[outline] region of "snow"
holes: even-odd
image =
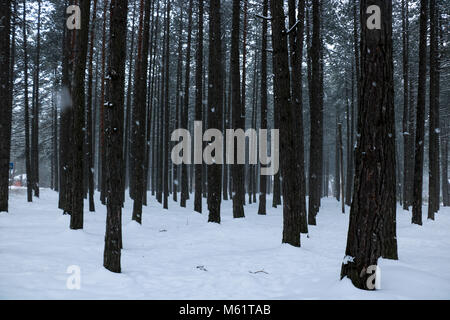
[[[300,249],[281,243],[282,229],[282,205],[275,209],[271,207],[271,196],[267,200],[268,216],[257,216],[258,203],[245,206],[246,219],[232,219],[232,201],[222,201],[222,221],[220,225],[207,223],[207,213],[199,214],[193,211],[193,194],[184,209],[169,199],[169,211],[163,210],[153,197],[148,195],[149,206],[143,208],[143,225],[131,221],[132,201],[127,198],[123,215],[123,227],[122,274],[111,273],[102,267],[106,210],[99,202],[99,193],[95,194],[97,212],[91,213],[85,200],[84,230],[69,230],[69,217],[57,209],[58,194],[48,189],[41,189],[41,198],[26,203],[26,188],[12,188],[10,199],[10,213],[0,213],[0,299],[246,299],[450,299],[450,208],[441,208],[434,221],[426,220],[426,207],[424,207],[424,226],[410,224],[411,213],[398,208],[397,221],[397,233],[400,261],[380,260],[381,290],[365,291],[355,289],[348,279],[339,280],[341,265],[344,259],[348,222],[348,206],[345,215],[340,213],[340,204],[330,197],[322,200],[322,206],[317,218],[317,226],[309,226],[310,236],[302,235]],[[70,290],[77,286],[67,285],[70,274],[79,267],[80,274],[80,290]]]

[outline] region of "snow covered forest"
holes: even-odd
[[[44,0],[0,0],[0,299],[450,299],[450,183],[449,176],[450,112],[450,0]]]

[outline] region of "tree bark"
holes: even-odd
[[[371,273],[370,266],[376,265],[380,256],[392,258],[397,251],[395,235],[396,193],[394,105],[392,40],[392,1],[374,1],[362,0],[360,10],[361,20],[361,90],[359,102],[358,121],[358,131],[360,135],[356,151],[356,170],[346,250],[346,256],[342,265],[341,278],[348,277],[356,288],[368,290],[373,289],[368,280]],[[370,10],[366,13],[370,5],[377,5],[380,9],[380,29],[369,29],[366,22],[373,14]]]

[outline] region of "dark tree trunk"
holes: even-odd
[[[123,111],[124,101],[126,46],[127,24],[126,24],[128,5],[128,0],[122,1],[112,0],[110,6],[110,65],[109,76],[110,80],[108,100],[108,107],[106,111],[106,144],[107,174],[106,178],[107,182],[107,222],[105,238],[104,259],[104,267],[112,272],[121,273],[120,259],[121,239],[121,217],[123,190],[123,173],[123,129],[124,125],[123,120],[124,116]]]
[[[240,0],[233,0],[232,26],[231,45],[231,53],[232,93],[232,113],[233,123],[232,125],[234,130],[245,129],[245,111],[242,107],[242,102],[240,90],[239,44],[240,22]],[[233,218],[240,218],[244,217],[244,202],[245,194],[244,181],[245,177],[244,164],[237,164],[237,143],[234,144],[234,163],[231,168],[232,172],[233,207]]]
[[[297,27],[292,30],[290,34],[291,62],[293,71],[291,76],[292,82],[292,93],[293,105],[295,109],[296,121],[294,121],[296,149],[298,178],[299,184],[296,188],[298,193],[301,219],[301,233],[308,233],[307,215],[306,206],[306,192],[304,168],[304,137],[303,126],[302,79],[303,75],[302,70],[303,42],[305,2],[304,0],[300,0],[299,3],[298,8],[295,7],[295,0],[289,0],[289,24],[292,29],[297,22]],[[298,16],[295,15],[296,9],[298,9]]]
[[[196,70],[195,79],[196,83],[195,100],[195,121],[202,121],[203,97],[202,99],[203,83],[202,79],[203,63],[203,36],[204,10],[203,1],[198,1],[198,27],[196,59]],[[194,207],[194,211],[202,213],[202,164],[195,164],[195,184]]]
[[[282,2],[275,0],[270,0],[270,7],[272,19],[272,34],[274,70],[274,102],[277,106],[280,114],[280,144],[279,151],[283,154],[281,157],[281,169],[283,177],[282,181],[283,195],[283,238],[281,242],[300,247],[301,217],[300,202],[296,190],[297,186],[300,184],[298,170],[296,163],[297,157],[296,152],[295,131],[296,127],[294,122],[297,117],[296,111],[291,99],[289,72],[289,60],[287,40],[287,31],[285,25],[284,6]]]
[[[2,117],[0,117],[0,196],[0,212],[4,211],[8,211],[8,199],[10,150],[11,146],[11,132],[12,110],[12,98],[11,93],[12,87],[10,77],[12,76],[10,68],[11,58],[10,38],[11,32],[11,2],[8,0],[0,0],[0,13],[2,28],[0,35],[0,83],[2,84],[0,87],[0,101],[5,104],[2,108]]]
[[[189,98],[190,76],[191,50],[192,19],[193,4],[192,0],[189,1],[188,16],[188,25],[187,34],[188,36],[187,41],[186,58],[185,81],[183,100],[184,104],[182,108],[181,117],[181,128],[188,129],[188,118]],[[181,207],[186,207],[186,202],[189,197],[188,173],[188,169],[187,164],[183,163],[181,173],[181,188],[180,203]]]
[[[99,157],[98,178],[98,183],[100,191],[100,199],[102,204],[105,205],[106,204],[105,197],[105,179],[102,178],[105,174],[105,155],[106,155],[104,143],[105,130],[104,126],[105,90],[106,56],[106,34],[107,14],[108,0],[104,0],[103,20],[102,39],[102,55],[101,72],[100,105],[100,111],[99,140]]]
[[[131,149],[133,161],[132,162],[134,166],[133,171],[134,177],[133,181],[135,189],[132,219],[139,223],[142,223],[142,216],[143,194],[146,190],[144,183],[145,140],[146,101],[147,89],[147,76],[149,40],[150,0],[141,0],[139,30],[138,54],[135,71],[134,90],[135,88],[132,125],[132,142]]]
[[[413,200],[412,223],[422,225],[422,198],[423,176],[424,141],[425,109],[426,79],[427,65],[426,67],[427,55],[427,14],[428,0],[421,0],[420,17],[419,55],[419,73],[417,93],[416,125],[415,148],[414,176],[413,193]]]
[[[396,193],[394,105],[392,40],[392,1],[374,1],[362,0],[360,9],[361,25],[361,95],[359,100],[358,123],[358,131],[360,135],[356,151],[356,170],[352,205],[350,213],[350,222],[347,241],[346,254],[341,271],[341,278],[349,277],[355,287],[368,290],[373,289],[369,283],[368,278],[373,270],[368,269],[371,265],[376,265],[380,256],[392,258],[397,252],[395,236]],[[380,7],[380,23],[381,29],[369,29],[366,22],[373,13],[365,14],[370,4]]]
[[[321,187],[322,183],[321,174],[323,154],[322,153],[322,107],[323,103],[322,99],[321,90],[320,42],[320,9],[318,0],[313,0],[313,25],[311,51],[311,85],[310,126],[311,130],[310,137],[310,151],[309,174],[309,190],[308,223],[312,225],[316,225],[316,216],[320,208]]]
[[[439,162],[439,97],[438,56],[438,25],[437,21],[438,13],[438,7],[436,4],[436,0],[430,0],[430,75],[429,104],[430,108],[429,139],[429,188],[428,219],[434,220],[435,213],[439,211],[440,199],[440,185]]]
[[[409,68],[409,8],[408,1],[402,0],[402,54],[403,60],[402,64],[403,68],[403,115],[402,128],[404,153],[403,162],[403,210],[409,210],[412,188],[410,181],[410,176],[413,174],[410,171],[411,167],[410,160],[410,145],[413,139],[409,131],[410,125],[410,118],[409,111],[410,113],[409,98],[410,93],[409,90],[410,85]]]
[[[164,209],[168,209],[169,185],[169,158],[170,154],[169,145],[169,125],[170,121],[169,112],[169,70],[170,50],[169,52],[170,38],[169,36],[170,32],[170,12],[171,8],[170,4],[170,0],[167,0],[167,7],[166,22],[165,43],[165,47],[166,45],[164,60],[165,58],[165,89],[164,96],[165,94],[164,105],[164,124],[165,122],[164,138],[164,201],[163,205]],[[192,19],[192,0],[190,0],[190,10],[189,8],[190,22]],[[187,114],[187,104],[185,105],[186,109],[185,111]],[[188,47],[190,44],[190,40],[188,40]],[[190,33],[188,37],[190,39]],[[187,50],[190,51],[190,48]],[[188,98],[185,99],[188,101]]]
[[[261,129],[267,129],[267,116],[268,112],[267,99],[267,93],[268,89],[267,82],[267,35],[268,24],[267,19],[263,19],[262,24],[262,38],[261,61],[261,93],[260,111],[261,123],[260,125]],[[261,174],[260,179],[260,190],[259,203],[258,214],[262,215],[266,215],[266,204],[267,182],[267,176]],[[268,0],[263,0],[263,15],[265,18],[268,14]]]
[[[92,118],[93,108],[92,104],[93,94],[93,53],[94,49],[96,13],[97,4],[97,0],[94,0],[93,7],[93,12],[91,22],[91,28],[90,43],[89,54],[88,77],[87,109],[87,133],[86,138],[87,164],[87,169],[89,197],[89,211],[93,212],[95,211],[94,198],[94,159],[93,146],[94,142],[93,137],[93,123]]]
[[[31,171],[33,188],[35,197],[39,197],[39,116],[40,112],[39,110],[40,106],[39,91],[40,82],[39,84],[40,72],[40,41],[41,19],[41,2],[42,1],[38,0],[38,13],[36,47],[36,51],[34,71],[34,75],[33,86],[34,90],[33,97],[33,102],[31,130]]]
[[[30,149],[30,140],[29,109],[28,86],[28,59],[27,44],[26,21],[26,4],[25,0],[23,0],[23,29],[23,41],[24,63],[24,110],[25,142],[25,161],[27,181],[27,201],[32,203],[32,189],[31,172]],[[8,171],[9,169],[9,162],[8,164]],[[9,45],[8,48],[9,51]]]
[[[83,229],[83,176],[83,161],[85,117],[85,75],[88,37],[90,10],[90,0],[80,0],[79,4],[81,11],[81,29],[77,31],[77,38],[74,70],[73,83],[73,163],[72,190],[72,208],[70,226],[71,229]]]
[[[208,128],[220,128],[222,124],[223,88],[222,48],[221,21],[221,0],[211,0],[209,4],[210,11],[209,26],[209,48],[208,75]],[[221,190],[222,182],[222,168],[220,164],[212,164],[208,166],[208,209],[209,211],[208,222],[220,223]]]
[[[338,151],[337,149],[339,162],[339,168],[336,170],[340,172],[340,176],[343,177],[344,175],[343,156],[343,152],[342,131],[342,124],[338,123]],[[345,214],[345,207],[344,192],[342,192],[341,203],[341,209],[343,214]],[[344,179],[341,179],[340,184],[341,184],[339,189],[344,190]]]

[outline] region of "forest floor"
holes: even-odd
[[[450,208],[441,208],[434,221],[427,221],[424,207],[424,226],[410,225],[411,213],[399,209],[397,215],[398,261],[380,259],[381,289],[369,292],[355,289],[348,279],[339,280],[341,264],[345,250],[349,213],[341,214],[339,203],[333,198],[324,198],[317,219],[317,226],[309,226],[309,237],[302,235],[300,248],[281,244],[282,228],[282,206],[273,209],[268,198],[268,216],[257,216],[258,203],[245,206],[246,219],[232,219],[232,201],[222,202],[222,221],[220,225],[207,223],[207,214],[194,213],[192,197],[186,209],[173,202],[169,202],[169,211],[164,210],[149,193],[149,206],[144,208],[142,226],[131,221],[132,201],[127,199],[123,213],[123,227],[122,274],[111,273],[102,267],[104,243],[106,208],[100,204],[96,193],[96,213],[90,213],[85,200],[84,230],[69,230],[69,217],[57,209],[58,193],[42,188],[40,199],[33,198],[34,203],[27,203],[25,189],[15,188],[10,192],[10,213],[0,213],[0,299],[450,299]],[[79,290],[67,289],[68,269],[71,265],[79,266],[81,285]]]

